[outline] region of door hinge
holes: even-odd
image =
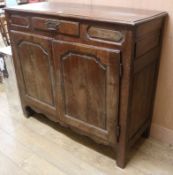
[[[120,71],[119,69],[120,73],[120,77],[122,77],[123,73],[123,65],[124,64],[120,63]]]
[[[120,125],[117,125],[116,128],[116,130],[117,142],[119,141],[121,129]]]

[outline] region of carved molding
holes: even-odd
[[[95,40],[101,42],[116,43],[121,43],[119,44],[123,43],[123,42],[125,38],[125,33],[121,31],[106,29],[107,28],[102,28],[94,26],[89,26],[87,30],[88,38],[92,40]]]
[[[24,82],[25,90],[26,95],[32,99],[35,99],[35,101],[40,101],[42,103],[47,104],[45,105],[55,106],[54,96],[53,93],[54,95],[53,90],[53,79],[52,74],[50,68],[52,67],[50,61],[50,57],[48,53],[40,44],[28,41],[25,41],[23,40],[19,42],[17,46],[18,46],[19,49],[23,49],[21,48],[26,46],[24,45],[29,45],[33,47],[39,48],[41,51],[45,56],[44,58],[46,58],[49,66],[48,65],[49,72],[48,72],[51,84],[51,89],[52,99],[52,103],[48,103],[42,100],[42,101],[39,100],[34,97],[29,95],[27,92],[26,81],[25,83],[24,73],[23,66],[21,65],[22,77]],[[18,51],[18,55],[20,63],[21,64],[22,64],[21,61],[21,59]],[[32,55],[29,56],[32,58]]]
[[[76,117],[71,115],[72,114],[69,114],[67,107],[67,103],[66,98],[67,100],[65,89],[66,91],[65,85],[64,78],[66,75],[64,73],[64,61],[70,58],[74,59],[71,57],[74,56],[84,60],[87,59],[85,60],[90,60],[94,62],[95,62],[96,65],[105,72],[105,77],[103,77],[103,79],[105,78],[105,86],[104,88],[105,94],[101,94],[104,96],[104,102],[105,100],[104,105],[105,103],[104,108],[105,108],[104,110],[105,126],[102,128],[98,127],[94,125],[93,126],[100,129],[106,130],[106,99],[107,99],[106,96],[107,88],[106,90],[107,76],[107,65],[101,63],[99,59],[100,58],[98,58],[94,55],[88,55],[80,53],[70,52],[69,52],[65,53],[65,54],[61,56],[61,83],[63,95],[63,100],[64,98],[63,102],[65,114],[67,118],[71,118],[79,121],[79,122],[83,121],[80,119],[78,119],[77,115]],[[85,123],[88,125],[92,125],[93,124],[87,123],[89,124]],[[81,76],[80,74],[79,76]]]
[[[11,15],[11,17],[10,21],[9,21],[11,26],[24,28],[28,29],[30,26],[29,18],[28,17],[24,17],[17,15]]]

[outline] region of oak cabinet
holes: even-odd
[[[70,128],[80,134],[88,136],[97,142],[111,147],[116,151],[115,156],[118,166],[123,168],[126,163],[128,151],[142,135],[148,138],[150,129],[157,78],[158,72],[164,22],[167,15],[165,12],[112,7],[83,5],[79,4],[53,3],[46,2],[40,3],[13,7],[6,9],[6,15],[8,23],[8,28],[12,45],[13,55],[14,62],[20,95],[23,110],[26,116],[32,115],[33,112],[41,113],[50,119],[62,125]]]

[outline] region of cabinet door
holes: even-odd
[[[34,107],[42,113],[50,115],[56,115],[55,95],[54,91],[55,87],[54,78],[54,67],[52,59],[52,39],[45,37],[41,37],[33,35],[17,32],[11,32],[12,40],[13,44],[14,58],[15,65],[21,97],[23,101],[24,105]]]
[[[104,142],[107,144],[115,144],[116,140],[116,124],[118,111],[119,91],[119,75],[120,55],[119,51],[114,51],[109,49],[105,49],[97,47],[80,44],[66,42],[60,41],[53,41],[53,52],[57,74],[58,81],[58,86],[57,90],[59,104],[58,105],[58,110],[60,113],[60,119],[69,126],[76,129],[98,141]]]

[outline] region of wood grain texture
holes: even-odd
[[[13,26],[15,26],[23,28],[29,28],[30,23],[29,22],[29,18],[24,16],[16,15],[11,15],[11,19],[10,24]]]
[[[124,38],[124,34],[118,31],[114,30],[105,29],[97,27],[92,26],[88,28],[88,34],[90,38],[101,40],[105,41],[118,42],[116,43],[122,42],[122,41]]]
[[[76,22],[66,21],[62,20],[58,20],[46,18],[33,17],[32,20],[32,27],[33,29],[42,31],[43,29],[43,31],[52,32],[63,34],[75,36],[78,36],[79,34],[79,24]]]
[[[81,129],[86,132],[90,135],[94,135],[100,137],[108,142],[108,144],[115,144],[115,139],[114,134],[116,131],[115,125],[117,118],[118,111],[119,91],[119,72],[120,58],[119,51],[113,50],[102,49],[95,47],[86,46],[78,44],[71,43],[59,41],[55,41],[54,44],[54,51],[53,51],[56,62],[56,70],[58,70],[59,76],[57,77],[61,77],[58,81],[60,86],[59,87],[58,95],[60,100],[59,102],[58,111],[61,111],[62,120],[70,125]],[[109,98],[112,94],[115,98]]]
[[[18,6],[8,8],[8,11],[14,11],[16,10],[22,12],[33,12],[37,14],[43,14],[57,16],[61,16],[78,19],[79,18],[84,20],[87,19],[92,20],[109,22],[125,24],[133,25],[139,23],[146,22],[144,21],[149,21],[158,16],[166,15],[166,13],[164,12],[160,12],[149,10],[136,9],[119,7],[104,6],[94,5],[89,5],[68,3],[44,2],[42,3],[34,4]]]
[[[118,167],[125,168],[129,150],[142,135],[148,138],[150,127],[159,61],[163,24],[166,14],[161,12],[147,11],[130,9],[95,6],[91,9],[87,5],[83,7],[81,16],[80,5],[70,4],[68,6],[62,3],[55,7],[52,3],[41,3],[34,6],[32,10],[27,10],[33,5],[7,9],[6,12],[7,17],[10,21],[11,14],[15,14],[28,16],[31,20],[35,18],[34,25],[41,29],[36,31],[31,28],[22,32],[21,28],[15,28],[8,24],[9,29],[12,42],[16,70],[24,113],[27,108],[32,116],[33,110],[46,116],[52,120],[58,122],[62,125],[70,128],[80,134],[88,136],[97,142],[107,145],[114,149],[114,156],[116,156]],[[31,84],[27,84],[30,94],[35,98],[29,99],[25,92],[25,83],[22,78],[22,71],[26,72],[23,77],[31,80]],[[115,42],[109,41],[113,31],[123,35],[123,39],[119,42]],[[23,49],[19,50],[18,46],[21,41],[25,40],[31,44]],[[79,32],[78,36],[70,35],[68,32],[68,24],[76,24],[70,32]],[[96,29],[89,34],[95,35],[98,39],[88,36],[90,27]],[[61,22],[65,24],[61,29],[61,34],[57,30],[57,25],[61,26]],[[45,25],[50,18],[51,20],[46,31],[43,32]],[[31,73],[34,65],[38,65],[38,69]],[[21,65],[19,61],[20,55],[24,57]],[[43,12],[36,9],[45,7]],[[35,55],[33,61],[33,65],[31,64],[32,55]],[[93,17],[86,15],[93,14],[94,13]],[[44,78],[45,82],[39,80]],[[38,88],[42,88],[41,93]],[[101,15],[106,16],[103,19]]]
[[[32,106],[36,106],[39,104],[40,108],[54,115],[55,113],[55,108],[56,104],[55,100],[55,90],[54,69],[52,57],[51,43],[51,39],[49,38],[44,38],[36,37],[29,35],[24,35],[23,33],[13,32],[12,31],[11,35],[15,42],[13,43],[14,45],[15,53],[14,60],[15,66],[20,67],[18,70],[19,79],[18,83],[21,90],[21,93],[20,91],[22,97],[25,102],[23,103],[28,103],[34,105]],[[26,104],[24,108],[28,107],[27,106]],[[55,119],[56,121],[56,116]]]
[[[134,79],[132,100],[132,104],[130,114],[131,118],[130,120],[131,122],[130,127],[130,132],[129,137],[132,137],[140,128],[146,121],[150,115],[149,113],[150,111],[152,94],[152,90],[153,88],[155,64],[151,64],[141,71],[136,74],[135,73]]]

